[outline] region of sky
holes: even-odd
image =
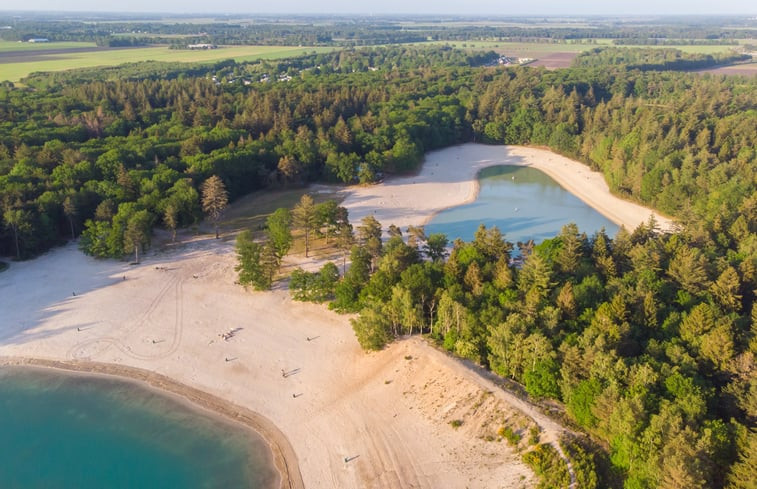
[[[43,11],[139,12],[207,13],[290,13],[309,14],[316,13],[331,14],[335,13],[354,14],[435,14],[499,15],[506,16],[530,15],[704,15],[757,14],[757,1],[751,0],[514,0],[459,0],[455,1],[433,0],[279,0],[271,1],[249,0],[131,0],[25,0],[21,2],[3,2],[2,10],[16,9]]]

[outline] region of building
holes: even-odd
[[[192,50],[201,49],[215,49],[218,47],[214,44],[205,43],[201,43],[199,44],[189,44],[187,47]]]

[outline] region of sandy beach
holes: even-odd
[[[386,227],[391,223],[403,228],[409,225],[423,225],[441,210],[474,201],[477,195],[477,175],[484,168],[497,165],[528,166],[546,173],[564,188],[615,223],[624,226],[630,232],[654,215],[661,230],[671,230],[673,225],[671,220],[652,210],[632,202],[618,198],[611,193],[601,173],[595,172],[583,164],[547,150],[518,146],[493,146],[470,143],[427,153],[422,168],[416,176],[408,178],[391,178],[380,185],[351,189],[343,205],[349,209],[351,221],[356,222],[371,213]]]
[[[526,441],[529,428],[539,425],[543,442],[556,439],[562,428],[497,386],[491,380],[415,338],[398,341],[380,353],[364,353],[356,342],[347,316],[340,316],[319,305],[293,302],[281,283],[272,292],[254,293],[234,284],[236,258],[231,244],[205,235],[167,249],[150,251],[139,266],[84,257],[72,243],[28,262],[13,263],[0,277],[0,355],[5,363],[33,363],[137,378],[153,386],[187,397],[205,408],[242,421],[258,430],[271,443],[282,477],[282,487],[366,488],[517,488],[534,487],[534,477],[514,449],[495,435],[504,423],[521,429]],[[423,169],[414,177],[389,179],[381,185],[345,189],[345,203],[354,224],[371,213],[385,226],[423,224],[437,211],[475,198],[475,175],[482,167],[498,164],[530,165],[545,172],[608,217],[630,229],[649,218],[650,210],[612,197],[600,177],[579,164],[539,149],[464,145],[428,154]],[[228,340],[220,336],[234,330]],[[657,216],[663,226],[670,222]]]

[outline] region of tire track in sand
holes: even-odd
[[[138,319],[118,330],[123,333],[118,336],[102,336],[77,343],[67,351],[66,358],[77,360],[86,360],[106,352],[110,348],[114,347],[127,356],[134,359],[146,361],[165,358],[176,352],[181,342],[183,331],[183,286],[184,278],[176,274],[171,277],[150,302],[148,306]],[[136,331],[150,324],[150,318],[172,288],[174,292],[174,321],[171,342],[157,353],[142,353],[136,352],[123,340],[130,336]],[[160,345],[163,343],[153,343],[153,345]]]

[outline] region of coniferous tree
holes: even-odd
[[[223,212],[228,205],[228,193],[224,184],[220,177],[213,175],[202,184],[202,207],[203,211],[214,225],[216,238],[219,239],[219,222]]]
[[[310,238],[312,234],[316,229],[318,217],[317,213],[317,209],[312,197],[305,193],[292,211],[292,221],[295,227],[303,232],[305,243],[305,255],[307,258],[310,248]]]

